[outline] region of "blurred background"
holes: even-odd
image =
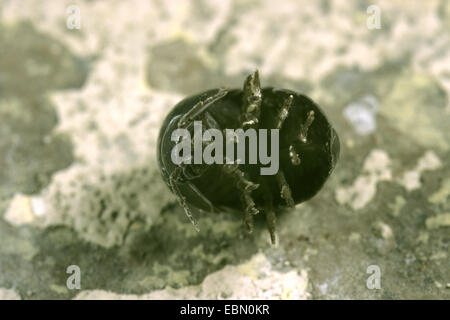
[[[356,299],[450,299],[449,245],[450,241],[450,2],[445,0],[301,1],[238,0],[150,1],[66,1],[0,0],[0,299],[140,298],[145,299]],[[305,93],[320,105],[340,135],[342,156],[333,174],[319,195],[278,217],[278,245],[272,246],[263,221],[248,236],[239,215],[198,213],[201,232],[197,234],[161,179],[156,162],[156,138],[163,119],[173,106],[185,96],[219,86],[240,87],[246,75],[258,68],[263,86],[284,87]]]

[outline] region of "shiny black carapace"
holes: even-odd
[[[268,87],[261,89],[257,71],[246,78],[243,89],[214,89],[186,98],[177,104],[166,118],[159,133],[158,144],[158,160],[164,180],[178,199],[195,228],[200,230],[191,211],[193,207],[211,212],[221,210],[242,211],[245,224],[250,233],[253,229],[253,216],[262,211],[266,216],[272,243],[275,243],[275,212],[285,207],[292,207],[313,197],[321,188],[333,170],[338,159],[340,150],[339,138],[332,126],[318,106],[307,97],[291,90]],[[200,121],[205,129],[215,128],[224,132],[227,129],[279,129],[279,169],[274,175],[261,175],[262,164],[250,164],[225,161],[221,163],[203,164],[174,164],[171,157],[172,151],[177,142],[171,137],[174,130],[181,128],[193,131],[194,121]],[[231,142],[224,136],[223,146]],[[246,150],[247,160],[250,151]]]

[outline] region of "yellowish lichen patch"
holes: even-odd
[[[64,286],[55,284],[52,284],[49,286],[51,290],[59,294],[67,294],[68,292],[68,288]]]
[[[429,201],[432,203],[437,204],[449,204],[448,198],[450,195],[450,178],[448,178],[443,181],[441,188],[429,197]]]
[[[417,242],[423,244],[427,244],[429,239],[429,233],[425,231],[424,232],[420,232],[418,237],[417,238]]]
[[[429,259],[432,260],[439,260],[446,259],[447,257],[447,253],[443,251],[438,251],[440,252],[437,252],[432,255],[431,255]]]
[[[392,178],[391,167],[391,161],[387,153],[383,150],[375,149],[368,155],[364,163],[361,175],[357,178],[351,186],[347,187],[340,187],[336,190],[335,197],[339,204],[347,204],[355,210],[361,209],[375,196],[377,183],[380,181],[390,180]]]
[[[437,169],[443,165],[437,155],[432,151],[428,151],[419,159],[416,166],[412,170],[406,171],[403,175],[399,180],[399,183],[405,187],[409,191],[417,189],[421,186],[420,178],[424,170],[433,170]]]
[[[443,112],[445,106],[436,105],[434,100],[429,99],[429,97],[438,95],[438,87],[434,78],[425,74],[414,74],[404,73],[395,83],[390,93],[381,101],[381,114],[387,118],[392,125],[402,131],[407,135],[413,138],[423,145],[436,148],[443,150],[448,150],[450,146],[444,130],[437,125],[440,116],[435,113],[441,108]]]
[[[349,236],[349,238],[348,238],[350,242],[358,243],[360,241],[361,237],[361,235],[360,234],[356,232],[352,232]]]
[[[306,270],[297,271],[281,272],[274,270],[269,260],[261,252],[252,257],[249,261],[237,266],[227,266],[223,269],[208,275],[200,285],[196,286],[188,286],[178,289],[167,287],[163,290],[154,291],[147,294],[137,295],[120,294],[108,291],[98,290],[93,290],[81,291],[74,299],[308,299],[310,295],[307,290],[308,286],[308,275]]]
[[[15,235],[5,235],[2,237],[2,241],[0,249],[0,255],[17,255],[28,261],[29,261],[39,252],[38,248],[34,246],[32,242]]]
[[[402,209],[406,203],[406,200],[401,196],[396,196],[395,201],[393,204],[389,204],[390,209],[391,207],[392,213],[392,214],[394,217],[398,217],[399,216]]]
[[[426,227],[429,229],[434,229],[442,227],[450,227],[450,213],[446,213],[444,214],[437,215],[433,217],[431,217],[426,219]]]

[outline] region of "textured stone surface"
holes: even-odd
[[[81,291],[74,299],[234,299],[301,299],[303,300],[309,298],[310,294],[306,291],[308,287],[307,273],[304,269],[299,273],[295,270],[284,272],[273,271],[269,261],[262,253],[258,253],[251,258],[248,262],[235,266],[227,266],[223,269],[207,276],[200,285],[184,287],[179,289],[175,289],[168,287],[163,290],[157,290],[147,294],[139,295],[128,295],[99,290],[85,291]]]
[[[3,0],[0,7],[0,299],[79,298],[194,299],[237,298],[312,299],[361,298],[365,299],[450,298],[449,227],[450,195],[450,3],[444,0],[418,1],[406,6],[402,1],[272,1],[268,0],[224,1],[76,1],[81,11],[81,29],[66,29],[68,1]],[[276,85],[305,93],[321,106],[341,137],[341,159],[330,180],[316,197],[278,216],[278,246],[271,246],[263,219],[257,221],[253,235],[247,235],[239,214],[198,214],[201,232],[197,234],[158,174],[155,145],[160,124],[173,105],[185,95],[219,86],[241,86],[244,76],[258,67],[263,86]],[[381,29],[368,30],[366,8],[373,3],[381,8]],[[81,290],[68,289],[66,268],[74,264],[81,268]],[[381,289],[371,291],[366,284],[369,265],[381,267]]]

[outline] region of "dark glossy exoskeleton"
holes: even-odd
[[[284,207],[291,207],[312,197],[319,191],[331,173],[338,159],[340,147],[337,134],[319,107],[307,97],[291,90],[268,87],[261,89],[257,70],[245,80],[243,89],[214,89],[186,98],[177,104],[166,118],[159,133],[158,144],[158,160],[163,177],[168,186],[177,196],[187,215],[198,231],[198,226],[193,217],[191,209],[196,208],[208,211],[232,209],[243,213],[244,221],[249,231],[253,230],[253,216],[261,212],[265,213],[272,242],[275,243],[275,212]],[[279,171],[273,175],[260,175],[261,164],[209,164],[185,164],[175,165],[171,158],[171,152],[176,143],[171,138],[173,131],[178,128],[192,128],[193,121],[201,121],[205,128],[228,129],[279,129]]]

